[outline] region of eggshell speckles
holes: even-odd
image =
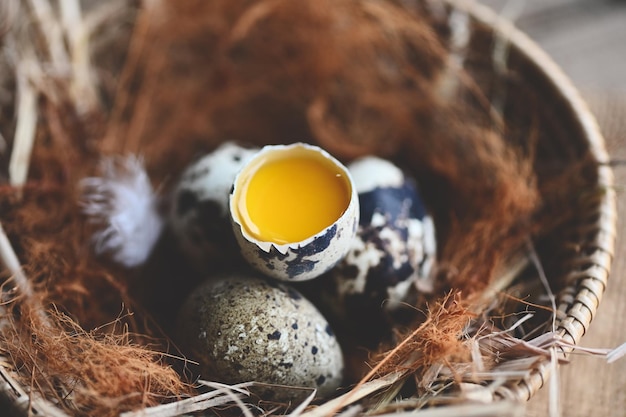
[[[345,259],[341,262],[333,273],[337,278],[341,293],[349,294],[360,293],[378,294],[380,298],[386,300],[385,308],[392,309],[402,302],[411,285],[428,292],[431,288],[429,274],[433,264],[436,250],[433,221],[426,213],[423,205],[412,182],[406,181],[399,187],[387,187],[377,188],[359,195],[361,203],[361,221],[351,249]]]
[[[352,240],[355,235],[359,219],[359,201],[349,171],[338,161],[322,149],[311,145],[300,143],[289,145],[265,146],[253,159],[258,160],[264,158],[280,158],[274,154],[284,155],[291,153],[298,155],[305,153],[315,153],[333,163],[350,183],[350,200],[348,206],[340,217],[334,223],[315,235],[298,242],[279,244],[260,240],[250,235],[242,224],[243,220],[237,209],[239,199],[243,198],[241,192],[246,176],[250,175],[246,170],[254,168],[254,160],[250,161],[251,166],[242,169],[235,180],[230,199],[230,209],[234,234],[239,244],[242,254],[249,264],[266,275],[280,280],[293,282],[313,279],[327,272],[339,262],[349,250]]]
[[[229,217],[228,204],[229,193],[237,173],[244,165],[258,150],[244,148],[232,142],[225,142],[221,146],[189,166],[183,173],[172,194],[171,209],[169,213],[169,226],[179,243],[181,249],[185,255],[193,264],[201,269],[206,265],[207,261],[218,258],[228,251],[223,250],[225,243],[231,241],[236,249],[232,235]]]
[[[436,248],[434,224],[429,215],[414,183],[403,175],[402,171],[390,162],[374,157],[368,157],[357,161],[349,166],[355,185],[359,191],[360,209],[360,224],[350,250],[344,259],[330,272],[332,285],[322,290],[327,294],[325,301],[333,312],[346,320],[362,320],[369,315],[383,315],[402,306],[412,291],[430,292],[433,288],[430,273],[435,260]]]
[[[248,276],[231,276],[219,277],[202,285],[189,296],[179,314],[179,325],[183,345],[187,347],[193,359],[200,361],[203,378],[214,378],[227,383],[254,381],[276,384],[316,388],[321,396],[330,395],[342,381],[343,363],[342,353],[334,334],[326,320],[316,308],[297,291],[281,283]]]

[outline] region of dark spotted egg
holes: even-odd
[[[432,284],[430,274],[436,255],[436,244],[433,220],[428,214],[414,181],[406,177],[400,169],[390,162],[376,157],[365,157],[354,162],[348,166],[358,193],[360,208],[360,220],[356,236],[346,257],[330,272],[329,283],[326,284],[324,302],[330,310],[344,319],[353,319],[371,324],[366,317],[378,318],[396,310],[407,301],[409,294],[432,291]]]
[[[258,150],[244,148],[232,142],[225,142],[213,151],[190,165],[182,174],[171,196],[171,205],[169,213],[169,227],[177,240],[182,252],[197,269],[204,270],[209,262],[218,260],[228,253],[234,253],[236,248],[231,229],[228,204],[230,191],[237,173]],[[230,242],[234,250],[226,251]]]
[[[270,384],[317,389],[318,395],[327,396],[335,391],[341,382],[344,365],[342,352],[335,336],[328,323],[315,306],[293,288],[275,280],[267,280],[251,275],[233,273],[211,278],[190,294],[179,314],[180,342],[192,359],[199,361],[202,379],[212,378],[225,383],[236,383],[254,381]],[[309,394],[311,390],[285,391],[274,389],[263,394],[264,399],[290,401]]]

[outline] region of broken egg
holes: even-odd
[[[230,384],[252,381],[280,385],[315,388],[320,396],[328,396],[341,384],[344,365],[342,352],[335,336],[328,323],[315,306],[287,284],[246,274],[227,274],[211,278],[191,293],[181,309],[178,319],[181,342],[193,359],[199,361],[203,379],[214,378]],[[270,390],[264,397],[270,400],[290,400],[282,397],[281,390]],[[305,398],[310,391],[304,391]]]
[[[229,216],[228,201],[230,190],[237,173],[258,150],[245,148],[233,142],[225,142],[213,151],[191,164],[182,174],[172,193],[169,215],[169,226],[178,242],[181,251],[192,264],[201,270],[206,269],[207,264],[229,252],[224,250],[233,239]],[[235,249],[237,245],[232,242]]]
[[[348,251],[357,228],[359,216],[359,204],[357,194],[350,174],[346,167],[321,148],[303,143],[288,145],[268,145],[251,158],[235,179],[230,198],[230,210],[234,233],[245,259],[254,267],[269,276],[286,281],[303,281],[317,277],[331,269]]]

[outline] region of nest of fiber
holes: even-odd
[[[304,416],[387,414],[404,410],[426,417],[434,408],[457,415],[470,404],[477,415],[520,415],[523,405],[579,341],[599,304],[609,272],[615,234],[615,211],[611,172],[596,124],[570,83],[540,50],[514,28],[477,4],[450,1],[294,0],[77,1],[8,1],[0,4],[0,248],[2,291],[0,342],[3,401],[18,415],[174,416],[183,414],[256,415],[291,413]],[[435,221],[439,246],[434,291],[415,306],[415,317],[392,328],[391,336],[365,351],[346,352],[353,369],[344,388],[332,399],[309,398],[301,404],[276,404],[254,395],[253,382],[232,386],[202,380],[168,337],[177,306],[194,283],[184,281],[185,269],[172,253],[159,253],[160,261],[129,269],[94,254],[92,239],[95,228],[81,212],[79,183],[84,178],[98,174],[99,160],[112,155],[141,154],[155,187],[166,191],[187,163],[228,139],[257,145],[302,141],[319,145],[344,162],[369,153],[385,157],[408,169],[419,182]]]

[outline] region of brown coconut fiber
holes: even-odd
[[[351,415],[408,411],[425,416],[436,407],[457,416],[460,407],[470,405],[478,415],[516,415],[558,363],[563,363],[588,326],[608,279],[614,235],[615,209],[610,168],[596,124],[568,80],[532,42],[484,8],[463,1],[263,0],[62,2],[9,0],[0,7],[0,256],[2,291],[0,342],[4,396],[16,415],[141,416],[283,414],[323,416],[346,411]],[[250,395],[248,384],[229,386],[197,379],[196,369],[169,338],[178,304],[198,280],[163,237],[146,265],[126,269],[93,252],[92,236],[99,226],[82,214],[80,180],[98,174],[101,159],[108,156],[141,154],[154,187],[165,196],[186,164],[227,139],[256,146],[301,141],[319,145],[344,162],[372,153],[392,160],[416,177],[436,222],[438,247],[434,292],[422,295],[410,319],[394,324],[390,337],[365,350],[357,345],[348,353],[349,379],[335,398],[280,405]]]

